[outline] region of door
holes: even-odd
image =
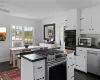
[[[74,65],[70,65],[72,66],[68,66],[67,69],[67,80],[73,80],[74,76]]]
[[[99,61],[100,61],[99,57],[99,53],[92,51],[90,52],[88,52],[87,59],[87,65],[88,67],[87,68],[88,72],[95,74],[98,74],[99,72]]]
[[[90,34],[91,32],[91,8],[87,8],[82,10],[81,21],[81,34]]]
[[[92,7],[92,28],[95,32],[95,34],[100,34],[100,29],[99,31],[100,27],[100,5],[98,6]]]
[[[80,56],[76,56],[75,58],[76,60],[75,65],[76,63],[75,69],[80,70],[81,70],[81,57]]]
[[[87,72],[87,61],[86,56],[81,56],[81,71],[86,72]]]
[[[74,9],[72,12],[71,10],[68,14],[68,29],[66,30],[75,30],[76,28],[76,16],[77,18],[76,11]]]

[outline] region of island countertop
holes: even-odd
[[[21,57],[30,61],[33,62],[41,60],[46,59],[46,57],[35,54],[28,54],[26,55],[21,55]]]

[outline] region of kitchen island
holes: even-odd
[[[74,80],[74,55],[73,51],[72,53],[66,53],[68,52],[64,53],[63,51],[54,49],[46,49],[42,50],[38,50],[32,53],[33,54],[21,55],[21,80],[55,80],[53,79],[61,80]],[[60,67],[60,71],[59,69],[55,74],[57,75],[51,75],[55,73],[51,73],[53,72],[58,68]],[[60,66],[65,66],[65,70],[63,70],[65,72],[62,72],[62,69]],[[63,74],[65,75],[58,76],[60,77],[59,79],[56,77],[60,74],[57,73]]]

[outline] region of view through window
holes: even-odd
[[[23,26],[12,26],[12,46],[14,46],[14,42],[17,42],[18,44],[18,41],[24,44],[27,44],[32,45],[33,43],[33,27]]]

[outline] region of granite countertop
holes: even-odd
[[[81,47],[88,48],[100,49],[100,46],[94,46],[96,45],[88,46],[83,46],[77,45],[77,47]]]
[[[27,55],[22,55],[20,56],[32,62],[33,62],[41,60],[46,59],[46,57],[35,54],[25,54]]]

